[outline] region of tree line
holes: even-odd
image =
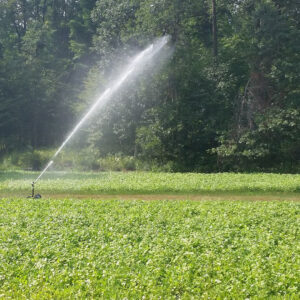
[[[0,0],[0,157],[15,150],[54,148],[62,142],[68,132],[96,97],[109,83],[113,76],[129,57],[143,49],[159,36],[167,35],[171,36],[170,46],[174,51],[158,70],[151,70],[140,76],[132,86],[122,90],[83,130],[72,146],[80,148],[84,147],[100,157],[117,153],[127,156],[132,156],[157,165],[169,165],[173,171],[262,171],[299,172],[300,144],[300,74],[300,8],[297,0],[124,0]]]

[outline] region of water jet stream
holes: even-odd
[[[78,123],[55,153],[44,169],[42,171],[38,177],[32,182],[33,187],[34,189],[34,185],[43,175],[54,162],[54,160],[61,151],[78,130],[97,108],[104,105],[110,98],[123,84],[128,78],[134,74],[134,70],[135,72],[152,58],[166,45],[169,40],[168,35],[159,39],[154,43],[134,57],[132,61],[125,69],[125,70],[115,82],[108,88],[105,91],[97,100],[91,107],[81,120]]]

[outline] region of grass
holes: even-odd
[[[275,298],[298,299],[300,291],[300,267],[299,224],[300,202],[287,200],[299,200],[299,175],[259,174],[179,174],[135,172],[125,173],[48,173],[37,185],[37,191],[44,195],[40,200],[24,199],[31,189],[30,183],[39,174],[31,172],[0,172],[0,298],[27,299],[189,299],[251,299],[270,299]],[[265,201],[251,201],[247,200],[269,200]]]
[[[216,299],[239,299],[254,298],[269,299],[276,296],[288,299],[297,299],[299,292],[299,202],[287,202],[163,201],[127,201],[84,199],[53,199],[31,200],[5,198],[1,201],[0,234],[0,294],[3,298],[60,299],[93,298],[116,299],[189,299],[193,298]]]
[[[134,172],[122,173],[118,172],[88,173],[72,173],[52,172],[46,174],[36,185],[37,191],[48,195],[55,194],[145,194],[180,193],[186,194],[195,193],[300,193],[300,175],[256,173],[258,174],[244,174],[224,173],[216,174],[176,173],[164,173]],[[16,172],[0,172],[0,195],[20,194],[29,193],[31,188],[31,183],[38,175],[38,173],[30,172]]]

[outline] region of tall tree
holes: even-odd
[[[213,56],[216,58],[218,54],[218,46],[217,29],[217,20],[216,5],[216,1],[214,0],[212,0],[212,25],[213,43]]]

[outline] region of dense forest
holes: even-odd
[[[172,55],[161,64],[159,70],[151,70],[140,76],[133,85],[119,93],[80,133],[70,146],[96,158],[103,158],[113,155],[129,157],[157,166],[167,166],[172,171],[198,171],[205,172],[228,171],[251,171],[300,172],[300,6],[298,0],[79,0],[0,0],[0,154],[1,160],[15,151],[34,151],[38,149],[53,149],[60,145],[70,130],[103,89],[108,85],[112,75],[132,55],[143,49],[160,36],[169,35]]]

